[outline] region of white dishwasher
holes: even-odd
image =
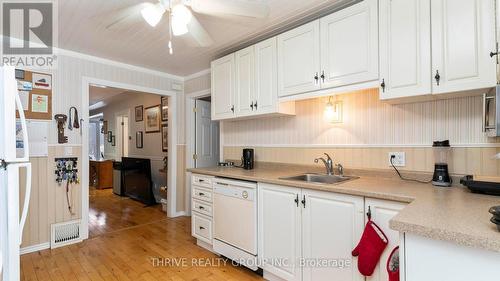
[[[213,189],[214,193],[213,204],[214,234],[213,247],[214,251],[235,261],[253,270],[257,270],[257,183],[251,182],[216,178],[213,182]]]

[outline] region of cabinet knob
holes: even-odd
[[[438,86],[439,86],[440,82],[440,79],[441,77],[438,70],[436,70],[436,75],[434,77]]]
[[[302,201],[301,202],[304,208],[306,207],[306,199],[304,194]]]
[[[199,228],[200,230],[204,230],[205,228],[201,226]]]
[[[314,78],[315,82],[317,83],[319,79],[318,72],[316,72]]]
[[[294,201],[295,201],[297,208],[299,205],[299,196],[300,195],[296,194],[296,197]]]
[[[498,54],[498,52],[490,52],[490,57],[497,56]]]
[[[323,83],[325,80],[325,73],[323,69],[321,76],[320,76],[322,80]]]
[[[250,106],[251,106],[252,112],[254,110],[254,106],[253,101]]]
[[[382,79],[382,83],[380,84],[380,88],[381,87],[383,92],[385,92],[385,86],[386,88],[385,79]]]
[[[255,106],[255,110],[257,110],[257,101],[255,101],[254,108]]]
[[[205,208],[203,206],[199,206],[199,209],[202,210]]]
[[[233,114],[234,112],[234,105],[232,105],[231,110]]]

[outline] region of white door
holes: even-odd
[[[218,120],[233,117],[235,112],[234,98],[235,80],[235,69],[234,54],[231,54],[211,62],[211,80],[212,102],[212,120]]]
[[[432,0],[431,4],[432,40],[432,71],[433,83],[432,90],[434,94],[490,87],[496,86],[496,57],[490,57],[490,52],[495,52],[496,48],[495,35],[495,1],[491,0]]]
[[[128,139],[129,133],[128,115],[121,115],[116,117],[116,131],[115,142],[116,152],[115,159],[121,161],[122,156],[123,157],[128,157],[128,147],[129,141]]]
[[[380,26],[379,30],[380,44],[380,99],[388,99],[431,94],[431,76],[429,72],[431,68],[430,0],[379,0],[379,20]]]
[[[236,113],[237,117],[251,115],[254,111],[254,103],[255,81],[255,65],[254,46],[250,46],[235,53],[235,67],[236,73],[235,77],[236,93]]]
[[[200,100],[196,100],[195,103],[196,111],[195,126],[196,130],[195,134],[196,144],[195,155],[196,153],[195,167],[199,168],[206,167],[212,167],[217,165],[219,158],[219,121],[211,121],[211,102]]]
[[[363,231],[364,223],[364,201],[363,197],[324,192],[309,190],[303,190],[303,199],[305,199],[305,204],[302,215],[303,247],[303,256],[305,260],[352,260],[351,266],[305,266],[303,269],[303,281],[339,280],[346,281],[354,280],[359,281],[364,280],[364,276],[360,274],[357,268],[357,259],[353,257],[351,253],[358,243]]]
[[[377,0],[366,0],[359,3],[329,15],[320,19],[321,33],[321,80],[322,88],[326,88],[349,85],[378,79],[378,20],[377,18],[378,10]]]
[[[277,55],[276,36],[267,40],[261,42],[255,45],[255,59],[256,77],[254,105],[256,111],[260,114],[276,112],[278,94],[277,91]]]
[[[316,90],[320,88],[319,78],[320,58],[320,48],[319,19],[279,35],[277,36],[278,52],[278,78],[279,96],[286,96]]]
[[[378,225],[388,238],[389,242],[381,257],[379,262],[372,276],[366,278],[367,281],[384,281],[388,280],[388,276],[386,268],[386,263],[392,250],[399,245],[399,232],[390,229],[389,222],[398,212],[406,206],[406,204],[397,202],[367,198],[365,200],[365,213],[368,213],[369,208],[371,212],[372,221]]]
[[[259,257],[267,262],[262,266],[264,270],[285,280],[293,280],[297,281],[301,280],[301,270],[297,263],[301,255],[301,217],[300,196],[301,190],[296,188],[260,183],[258,185],[259,192],[258,199],[258,229]]]

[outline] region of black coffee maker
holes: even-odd
[[[247,170],[249,170],[253,169],[254,165],[254,149],[246,148],[244,149],[243,150],[242,163],[242,167]]]

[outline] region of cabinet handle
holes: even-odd
[[[382,83],[380,85],[384,94],[386,85],[385,83],[385,79],[382,79]]]
[[[199,179],[200,184],[201,182],[205,182],[204,181],[203,179]]]
[[[199,228],[200,230],[204,230],[205,228],[201,226]]]
[[[302,203],[304,208],[306,207],[306,199],[304,194],[303,197],[303,198],[301,202]]]
[[[257,101],[255,101],[254,108],[255,106],[255,110],[257,110]]]
[[[231,110],[233,114],[234,112],[234,105],[232,105]]]
[[[318,74],[318,72],[316,72],[314,78],[316,84],[317,84],[319,79]]]
[[[434,77],[438,86],[439,86],[440,82],[440,79],[441,77],[438,70],[436,70],[436,75]]]
[[[490,57],[497,56],[498,55],[498,51],[496,52],[490,52],[489,56],[490,54]]]
[[[321,76],[320,76],[322,80],[323,83],[325,80],[325,73],[323,69]]]
[[[297,207],[299,207],[299,196],[300,195],[296,194],[296,197],[294,201],[295,201]]]
[[[202,193],[198,193],[199,196],[204,196],[206,194]]]
[[[252,101],[251,106],[252,112],[254,109],[254,105]]]
[[[372,215],[371,208],[372,207],[368,206],[368,210],[366,214],[369,221],[370,220],[371,220]]]
[[[206,209],[202,206],[199,206],[200,211],[201,210],[202,210]]]

